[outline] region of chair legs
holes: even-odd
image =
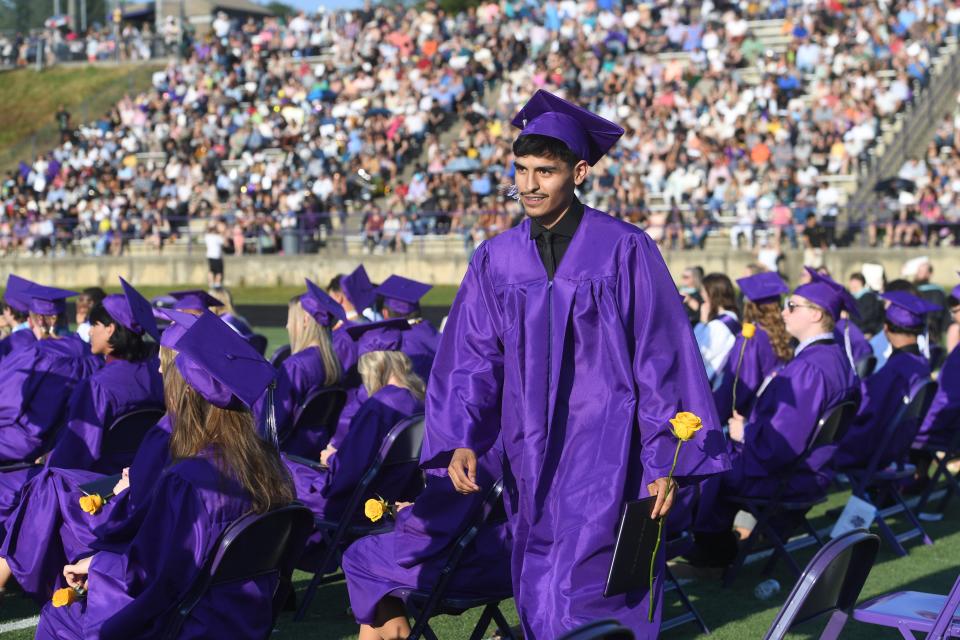
[[[665,570],[664,581],[664,595],[669,590],[675,591],[680,599],[686,613],[662,622],[661,629],[663,631],[674,628],[690,621],[695,621],[702,630],[704,634],[709,635],[710,631],[702,617],[692,603],[682,587],[673,575],[668,566]]]
[[[909,555],[902,543],[916,537],[921,537],[926,545],[930,545],[934,543],[926,532],[919,520],[903,499],[897,487],[890,482],[872,487],[875,491],[875,496],[871,497],[869,490],[859,486],[854,495],[875,505],[883,504],[883,498],[890,496],[897,504],[885,509],[878,508],[875,520],[880,535],[897,556],[903,557]],[[911,525],[909,530],[899,534],[895,533],[885,519],[899,513],[903,513]]]

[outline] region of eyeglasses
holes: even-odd
[[[784,310],[789,313],[793,313],[797,308],[805,308],[814,309],[815,307],[794,302],[791,300],[785,301]]]

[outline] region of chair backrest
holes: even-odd
[[[936,383],[928,379],[920,381],[913,386],[907,395],[903,397],[902,405],[893,418],[887,423],[868,465],[865,481],[868,485],[870,478],[876,471],[906,452],[913,440],[932,401],[937,389]],[[895,448],[904,451],[891,451]]]
[[[576,629],[561,636],[556,640],[634,640],[635,636],[631,630],[621,625],[618,621],[611,619],[590,622]]]
[[[258,577],[276,574],[279,580],[272,604],[272,621],[276,620],[290,590],[290,578],[308,537],[313,530],[314,518],[311,511],[297,502],[262,514],[247,514],[230,525],[222,534],[215,548],[206,560],[202,570],[178,605],[165,635],[166,638],[176,638],[184,623],[205,594],[214,586],[253,579]]]
[[[101,450],[102,455],[132,454],[136,452],[148,430],[157,424],[164,414],[164,410],[157,408],[148,408],[133,411],[117,418],[108,428],[104,435]]]
[[[948,354],[945,348],[938,344],[930,344],[929,349],[930,354],[929,359],[930,367],[932,371],[939,370],[943,365]]]
[[[847,401],[840,404],[827,411],[819,420],[811,439],[808,451],[817,448],[835,443],[842,437],[857,412],[857,403]]]
[[[848,615],[855,605],[879,551],[879,537],[858,528],[835,538],[822,547],[811,560],[798,580],[765,636],[764,640],[780,640],[795,626],[833,612],[839,611]]]
[[[268,344],[268,339],[263,335],[254,333],[247,338],[248,343],[257,350],[260,355],[264,355]]]
[[[958,577],[951,590],[943,607],[939,613],[930,632],[926,637],[926,640],[942,640],[952,637],[949,632],[955,623],[957,610],[960,605],[960,577]]]
[[[277,348],[270,357],[270,363],[275,367],[279,367],[282,362],[291,355],[291,348],[289,344],[287,345],[283,345]]]
[[[285,431],[280,441],[281,446],[297,431],[301,429],[326,429],[330,431],[336,426],[335,422],[342,410],[346,400],[346,394],[344,390],[338,387],[323,387],[312,392],[296,411],[292,428]]]
[[[877,358],[873,355],[869,355],[856,362],[855,368],[857,375],[861,380],[871,375],[875,370],[877,363]]]

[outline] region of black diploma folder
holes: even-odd
[[[649,588],[649,575],[651,562],[657,542],[659,527],[658,520],[651,519],[650,515],[656,500],[656,496],[637,500],[632,500],[625,503],[617,534],[613,555],[603,595],[606,598],[637,590]]]
[[[80,485],[80,490],[87,496],[96,494],[101,496],[106,502],[113,494],[113,489],[117,483],[121,478],[121,474],[115,474]]]

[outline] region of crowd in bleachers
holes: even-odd
[[[512,177],[508,116],[535,88],[549,88],[624,124],[627,130],[618,152],[603,160],[583,189],[584,200],[640,224],[666,247],[702,247],[711,230],[725,225],[734,245],[806,243],[802,230],[809,216],[826,231],[826,246],[834,244],[833,223],[846,196],[828,177],[853,173],[886,122],[925,84],[936,49],[957,32],[958,13],[938,3],[901,2],[851,7],[830,3],[760,4],[743,11],[724,5],[624,5],[608,2],[487,3],[461,15],[446,15],[432,5],[300,14],[289,20],[240,21],[217,15],[209,34],[189,43],[186,60],[156,73],[149,91],[127,97],[96,121],[75,126],[70,141],[13,171],[3,183],[0,240],[4,251],[120,253],[131,239],[159,248],[186,235],[192,221],[218,217],[229,226],[227,251],[289,252],[317,250],[336,219],[363,235],[371,250],[402,250],[416,235],[461,232],[468,248],[512,225],[519,210],[497,188]],[[749,19],[782,18],[778,44],[768,46],[749,26]],[[943,222],[952,223],[953,208],[943,207]],[[886,235],[909,236],[909,224]]]

